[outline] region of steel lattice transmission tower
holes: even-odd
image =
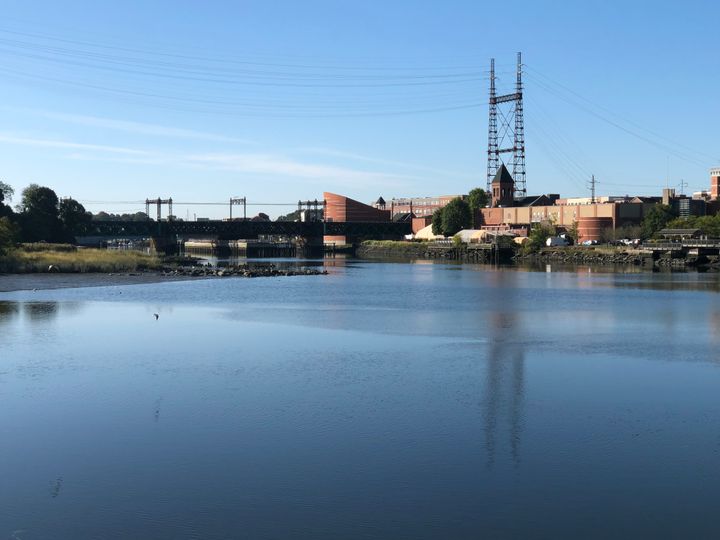
[[[514,180],[514,194],[516,199],[527,195],[526,183],[525,146],[523,104],[522,64],[521,53],[517,53],[516,87],[514,93],[497,96],[495,69],[495,61],[491,58],[490,81],[488,137],[487,189],[490,193],[491,183],[499,168],[501,162],[507,166],[511,164],[512,176]],[[511,160],[504,160],[502,154],[511,154]],[[512,146],[509,145],[512,140]]]

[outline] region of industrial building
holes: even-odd
[[[378,203],[382,200],[382,209],[389,209],[393,216],[397,214],[411,214],[418,218],[423,217],[431,217],[435,211],[442,208],[455,198],[464,198],[464,195],[441,195],[443,196],[427,197],[403,198],[392,198],[389,206],[381,197],[375,206],[378,208]]]
[[[344,196],[328,192],[324,192],[323,197],[325,202],[324,219],[328,222],[387,222],[391,221],[392,216],[390,211],[362,203]],[[347,240],[345,236],[324,236],[324,243],[330,243],[345,244]]]
[[[603,202],[584,199],[562,199],[556,194],[528,196],[519,199],[515,198],[514,180],[505,166],[501,164],[491,184],[491,207],[480,209],[479,223],[482,228],[498,230],[514,230],[525,235],[534,223],[551,222],[560,227],[570,228],[577,223],[582,240],[599,240],[604,229],[639,224],[649,209],[660,200],[646,201],[640,198],[624,198],[604,197],[599,200]]]

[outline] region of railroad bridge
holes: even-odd
[[[167,220],[162,221],[148,220],[144,221],[95,221],[77,228],[74,232],[76,237],[85,239],[85,243],[98,243],[103,240],[121,238],[151,238],[158,251],[173,252],[181,240],[193,238],[212,238],[220,240],[253,239],[263,236],[283,236],[293,238],[310,250],[323,248],[323,236],[344,236],[348,238],[348,243],[356,243],[366,239],[399,239],[412,232],[410,222],[336,222],[314,221],[303,222],[281,221],[224,220],[194,221]]]

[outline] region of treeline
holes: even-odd
[[[74,241],[73,231],[92,220],[92,215],[86,211],[82,204],[71,198],[60,199],[52,189],[32,183],[22,191],[20,203],[14,209],[8,204],[14,194],[12,187],[0,181],[0,251],[4,251],[18,242],[42,242],[61,243]]]
[[[658,204],[650,210],[643,220],[642,226],[644,238],[650,238],[654,236],[661,230],[665,228],[674,229],[696,229],[700,230],[702,234],[709,237],[720,238],[720,214],[701,216],[697,216],[679,217],[675,211],[668,205]]]
[[[686,218],[676,218],[668,222],[668,228],[681,229],[699,229],[705,236],[716,238],[720,238],[720,214],[709,216],[690,216]]]
[[[117,214],[109,213],[102,211],[92,215],[92,221],[146,221],[149,219],[147,214],[145,212],[141,212]]]

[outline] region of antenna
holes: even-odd
[[[683,180],[685,179],[681,179],[680,184],[680,194],[683,195],[684,195],[684,188],[688,186],[688,183]]]
[[[496,90],[495,61],[491,58],[490,72],[488,143],[487,192],[491,191],[491,183],[501,164],[501,154],[508,153],[512,154],[511,162],[512,166],[512,175],[514,182],[514,198],[520,198],[527,195],[526,185],[524,118],[522,72],[522,55],[518,51],[517,60],[515,92],[498,96]],[[498,130],[498,112],[500,112],[500,125]]]

